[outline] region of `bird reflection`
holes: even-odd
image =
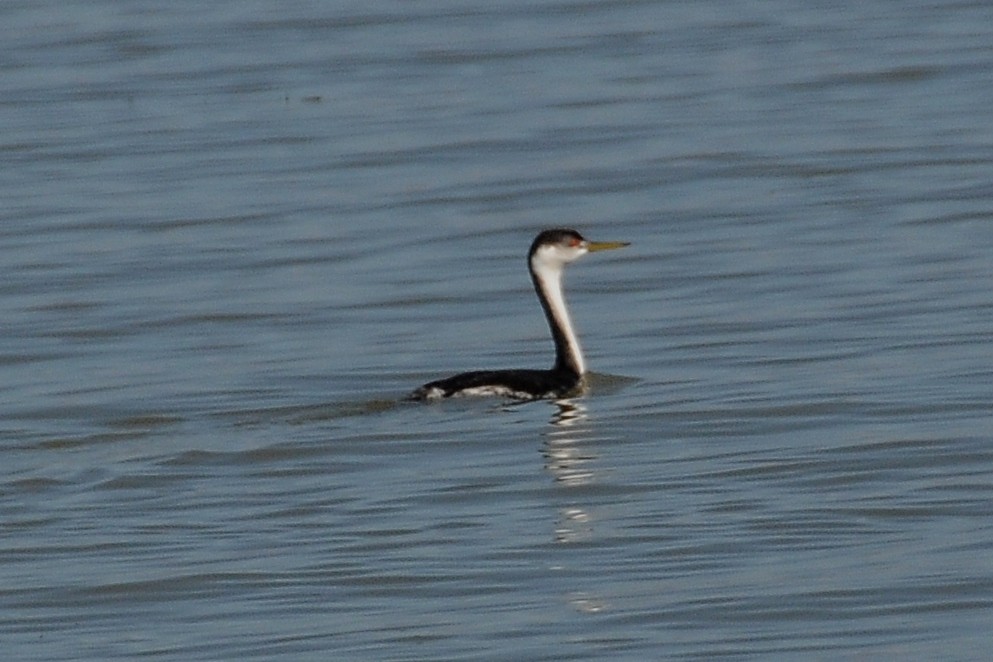
[[[589,432],[587,409],[573,400],[560,400],[555,403],[557,410],[551,419],[552,429],[548,432],[542,450],[546,470],[550,472],[557,483],[570,488],[589,484],[595,479],[591,462],[597,457],[579,443]],[[591,518],[588,512],[578,505],[571,505],[559,510],[559,517],[555,532],[555,542],[560,543],[575,542],[589,537],[592,533]]]
[[[593,461],[598,457],[590,451],[591,429],[586,407],[572,400],[564,399],[555,402],[556,410],[550,421],[551,427],[546,436],[542,449],[546,469],[567,495],[587,494],[582,490],[573,492],[574,488],[591,484],[595,478]],[[554,534],[554,543],[565,545],[591,539],[593,535],[593,518],[587,509],[570,499],[571,503],[559,508]],[[606,608],[606,604],[596,596],[584,591],[571,591],[565,595],[566,602],[575,610],[582,613],[597,613]]]
[[[588,419],[585,407],[571,400],[556,400],[557,411],[551,419],[552,429],[547,436],[541,452],[545,459],[545,467],[554,477],[556,481],[572,486],[587,484],[593,480],[592,468],[588,466],[595,456],[577,446],[578,440],[589,432],[589,427],[584,424]]]
[[[570,399],[560,399],[555,401],[556,411],[551,420],[552,425],[564,427],[574,426],[577,422],[588,419],[586,407]]]

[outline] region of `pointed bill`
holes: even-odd
[[[586,248],[588,252],[594,252],[610,250],[621,248],[630,245],[630,242],[587,242]]]

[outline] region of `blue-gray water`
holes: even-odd
[[[7,660],[219,660],[984,659],[993,623],[993,84],[993,6],[985,1],[701,2],[188,2],[48,0],[0,3],[0,645]],[[566,403],[451,402],[426,407],[397,401],[421,382],[467,368],[547,366],[552,348],[524,269],[524,253],[536,230],[573,225],[592,238],[634,242],[627,250],[587,257],[569,270],[568,295],[596,379],[593,393]]]

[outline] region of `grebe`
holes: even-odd
[[[477,395],[489,395],[519,399],[535,399],[565,397],[582,391],[586,369],[580,345],[572,324],[563,294],[562,277],[564,267],[587,253],[615,249],[630,245],[626,242],[590,242],[573,229],[550,229],[542,232],[534,239],[528,254],[528,266],[534,286],[548,322],[555,345],[556,354],[554,366],[549,370],[524,369],[471,371],[425,384],[411,393],[410,400],[432,400],[456,396]]]

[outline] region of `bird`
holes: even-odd
[[[517,400],[551,399],[567,397],[583,392],[585,385],[586,367],[582,351],[564,299],[562,280],[564,267],[589,253],[622,248],[630,243],[617,241],[599,242],[588,241],[576,230],[569,228],[556,228],[541,231],[532,242],[527,259],[531,279],[547,320],[555,346],[555,361],[551,369],[514,369],[470,371],[427,383],[414,390],[409,396],[410,400],[429,401],[462,396],[495,396]]]

